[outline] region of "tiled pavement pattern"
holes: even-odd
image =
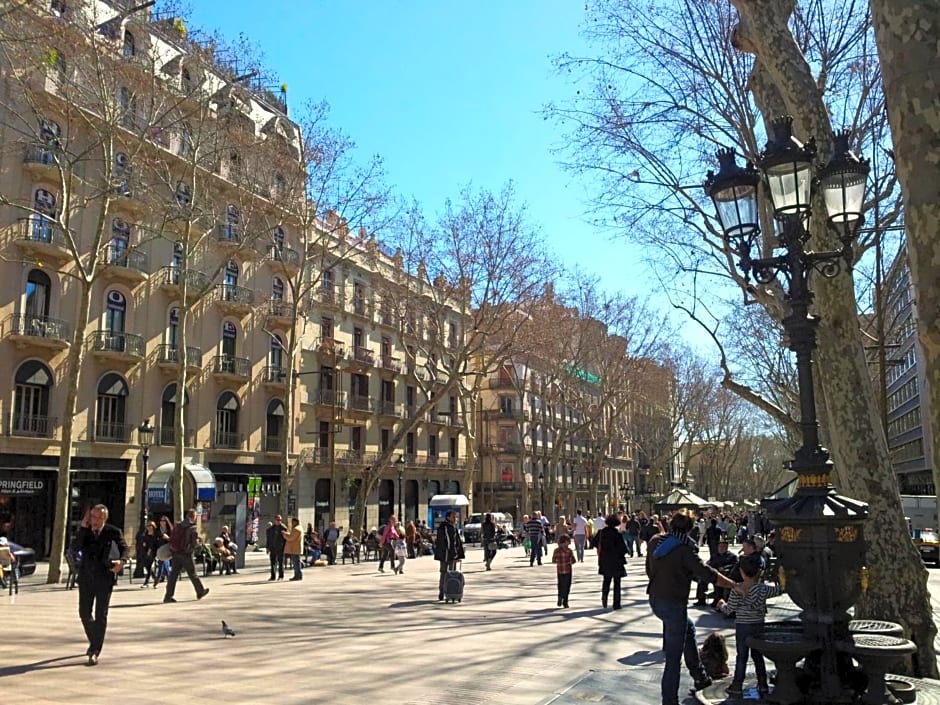
[[[641,560],[629,561],[623,611],[601,610],[594,554],[576,567],[570,610],[556,609],[554,566],[529,567],[521,548],[501,551],[491,572],[483,572],[479,549],[472,548],[463,566],[468,583],[462,605],[442,605],[436,601],[438,566],[429,556],[407,562],[404,575],[379,574],[375,562],[306,570],[304,581],[268,583],[265,554],[253,554],[239,576],[207,578],[211,594],[199,603],[185,578],[177,589],[178,604],[161,604],[163,590],[142,589],[123,578],[113,597],[107,641],[98,667],[85,667],[83,653],[86,645],[77,615],[77,592],[43,584],[41,576],[24,578],[19,596],[0,595],[0,701],[5,705],[132,703],[242,704],[421,705],[436,703],[519,705],[605,703],[658,704],[662,661],[660,624],[647,609]],[[711,629],[731,629],[731,623],[715,613],[692,609],[702,635]],[[239,633],[235,639],[222,639],[219,620],[224,619]]]

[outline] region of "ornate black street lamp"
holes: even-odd
[[[745,279],[762,286],[778,280],[784,286],[790,310],[782,322],[797,365],[802,443],[789,467],[798,474],[798,487],[793,497],[764,503],[777,533],[776,553],[779,561],[781,583],[802,611],[802,633],[799,637],[783,638],[773,632],[753,644],[778,664],[778,681],[774,692],[779,702],[791,701],[799,695],[793,655],[806,655],[803,695],[810,691],[821,702],[842,702],[851,686],[851,653],[858,658],[858,640],[851,640],[848,611],[868,584],[862,525],[868,512],[866,503],[838,495],[830,480],[833,467],[828,451],[820,445],[814,393],[812,363],[816,343],[817,317],[809,312],[814,299],[809,280],[813,272],[829,278],[852,268],[854,243],[860,225],[868,165],[849,150],[849,134],[842,132],[833,136],[833,155],[826,165],[814,170],[815,141],[803,144],[792,136],[792,119],[788,116],[772,121],[772,136],[755,163],[739,168],[732,149],[718,151],[719,172],[709,172],[705,189],[714,202],[727,248],[734,254]],[[828,213],[827,227],[841,244],[840,249],[816,252],[809,248],[809,224],[814,196],[821,196]],[[759,227],[758,192],[761,180],[772,205],[775,235],[765,242]]]
[[[540,496],[540,503],[539,510],[544,513],[544,476],[541,471],[538,476],[538,480]]]
[[[405,460],[404,455],[400,455],[396,463],[398,471],[398,520],[404,524],[404,517],[402,513],[402,483],[405,464]]]
[[[140,506],[139,533],[139,537],[145,534],[148,517],[148,472],[149,450],[153,440],[155,429],[150,423],[149,419],[145,419],[140,425],[137,430],[138,434],[138,443],[141,449],[142,470],[141,471],[141,488],[142,498]]]

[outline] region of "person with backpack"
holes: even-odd
[[[197,601],[209,594],[209,589],[204,587],[196,573],[193,557],[193,553],[199,541],[196,526],[196,509],[188,509],[185,520],[175,525],[172,530],[169,543],[171,554],[171,570],[167,583],[166,592],[163,602],[168,603],[177,602],[174,598],[176,584],[182,571],[185,570],[196,592]]]

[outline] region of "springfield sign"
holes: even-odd
[[[45,491],[45,480],[41,479],[8,479],[0,478],[0,495],[18,495],[18,496],[39,494]]]

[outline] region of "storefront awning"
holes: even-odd
[[[209,468],[199,463],[184,463],[184,470],[194,479],[196,490],[195,497],[196,501],[214,501],[216,497],[216,483],[215,476]],[[175,472],[175,464],[171,462],[158,466],[150,475],[148,481],[148,498],[151,503],[160,503],[158,494],[167,495],[167,490],[173,486],[173,479]],[[163,503],[167,503],[164,498]]]

